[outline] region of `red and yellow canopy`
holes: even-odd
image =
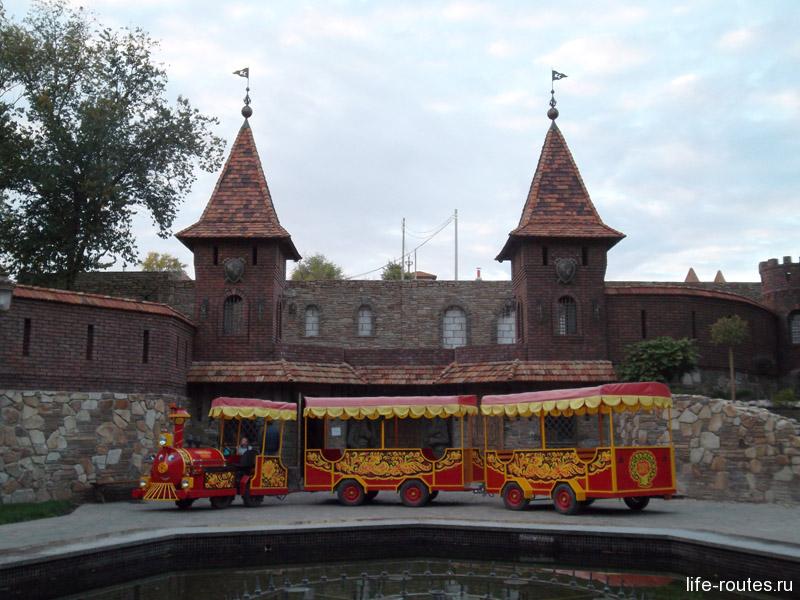
[[[632,412],[672,407],[672,397],[669,389],[665,384],[655,382],[625,383],[608,384],[592,387],[520,393],[516,394],[484,396],[481,401],[481,413],[490,416],[526,417],[542,414],[554,416],[566,416],[627,411]]]
[[[305,397],[306,406],[303,412],[305,417],[315,418],[362,419],[377,419],[381,417],[418,418],[428,418],[472,415],[477,414],[477,397],[473,395],[464,396],[414,396],[392,397],[322,398]]]
[[[273,420],[281,420],[285,421],[296,420],[297,416],[297,404],[286,402],[279,402],[261,399],[247,398],[219,397],[212,401],[209,417],[227,419],[246,419],[267,418]]]

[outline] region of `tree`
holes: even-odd
[[[332,280],[340,280],[344,278],[343,270],[338,265],[328,260],[323,254],[316,254],[300,261],[292,274],[291,279],[295,281]]]
[[[36,3],[21,24],[0,17],[0,259],[13,273],[57,273],[70,288],[79,272],[110,266],[119,258],[127,262],[137,261],[131,220],[136,212],[148,212],[160,237],[168,237],[179,204],[191,189],[196,164],[208,172],[220,168],[224,142],[210,132],[217,119],[202,115],[182,96],[171,106],[165,98],[167,79],[165,71],[153,61],[152,52],[156,43],[141,29],[112,30],[101,26],[83,10],[70,8],[64,0]]]
[[[138,263],[142,267],[142,271],[171,272],[181,273],[187,265],[180,262],[178,258],[166,253],[162,254],[150,251],[144,259]]]
[[[403,279],[402,275],[403,273],[403,269],[402,264],[398,262],[390,261],[383,269],[380,277],[384,280],[399,280]],[[411,279],[410,275],[406,273],[405,275],[405,279]]]
[[[727,317],[723,317],[717,320],[711,327],[711,337],[714,344],[728,346],[729,375],[730,379],[731,400],[736,400],[735,370],[734,367],[734,347],[743,343],[747,338],[749,334],[747,322],[737,315]]]
[[[669,337],[661,337],[632,344],[628,349],[625,360],[620,364],[618,371],[620,378],[624,381],[657,381],[668,382],[697,368],[698,354],[692,340],[686,338],[676,339]]]

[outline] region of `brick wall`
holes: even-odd
[[[699,366],[706,369],[726,369],[728,365],[727,349],[711,343],[710,327],[719,318],[737,314],[748,322],[750,334],[746,342],[736,348],[734,353],[736,368],[744,371],[755,372],[765,367],[760,366],[763,357],[776,363],[776,317],[766,309],[747,302],[721,298],[689,295],[690,290],[674,295],[652,294],[636,294],[626,295],[618,290],[620,294],[609,295],[607,299],[609,343],[609,357],[615,364],[624,359],[626,348],[630,344],[662,336],[695,338],[700,355]],[[775,368],[764,374],[775,375]],[[643,318],[645,326],[644,337],[642,327]]]
[[[221,360],[265,360],[273,356],[275,342],[279,332],[275,316],[279,300],[282,296],[285,279],[285,258],[277,242],[271,241],[205,240],[194,245],[194,262],[196,277],[194,318],[197,325],[195,344],[196,359],[204,361]],[[223,327],[224,300],[235,294],[243,299],[243,328],[239,334],[225,334]],[[224,264],[225,259],[242,257],[246,263],[242,280],[233,284],[225,281]],[[254,260],[253,247],[257,247],[257,264],[253,264]],[[216,247],[217,265],[213,264]]]
[[[781,262],[776,259],[770,259],[759,264],[759,268],[763,290],[763,302],[778,314],[778,344],[780,349],[781,363],[781,372],[786,373],[795,372],[794,384],[800,387],[800,344],[791,342],[789,326],[789,316],[795,314],[800,314],[800,262],[792,262],[790,257],[786,256]]]
[[[491,345],[497,342],[497,319],[502,316],[504,308],[512,299],[510,282],[468,281],[317,281],[313,282],[288,282],[285,290],[283,340],[290,345],[345,346],[349,349],[388,348],[443,348],[443,319],[446,309],[460,307],[466,314],[466,345]],[[373,336],[359,336],[357,329],[358,310],[363,306],[370,306],[374,316]],[[320,334],[316,337],[305,337],[305,308],[316,305],[320,311]]]
[[[181,394],[185,391],[187,370],[191,362],[193,327],[180,318],[163,315],[14,297],[10,312],[0,314],[0,385],[17,389],[47,389],[81,391],[127,392],[160,392]],[[92,359],[87,358],[88,326],[93,326]],[[148,332],[148,361],[143,363],[144,331]],[[27,356],[24,355],[26,320],[28,324]]]

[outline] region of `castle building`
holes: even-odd
[[[248,118],[244,120],[206,208],[198,222],[175,235],[194,253],[195,280],[148,273],[93,273],[78,279],[79,292],[17,284],[10,310],[0,314],[0,390],[56,390],[60,393],[133,394],[152,399],[160,394],[186,399],[194,415],[204,415],[212,398],[223,394],[294,400],[301,394],[350,395],[508,392],[550,387],[572,387],[616,380],[615,369],[632,343],[663,336],[694,338],[700,353],[700,369],[690,382],[713,386],[727,369],[727,350],[711,343],[710,327],[718,318],[736,314],[749,323],[748,340],[734,350],[738,376],[753,381],[778,381],[797,386],[800,363],[800,264],[787,257],[760,263],[761,282],[728,283],[720,273],[714,282],[700,283],[692,269],[685,282],[606,281],[608,255],[626,236],[603,222],[591,198],[553,112],[519,223],[499,245],[497,260],[511,262],[512,281],[445,281],[426,276],[407,281],[352,280],[299,282],[287,281],[287,261],[301,259],[289,233],[279,222]]]

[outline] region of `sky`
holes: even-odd
[[[407,250],[414,247],[458,210],[459,279],[473,279],[480,267],[483,279],[510,279],[510,265],[493,260],[519,219],[547,130],[551,68],[569,76],[555,83],[560,126],[603,222],[628,235],[609,254],[607,280],[682,281],[691,266],[702,281],[711,281],[720,269],[728,281],[758,281],[758,261],[800,253],[800,36],[800,2],[708,0],[647,2],[583,1],[265,2],[174,0],[75,0],[109,27],[141,27],[161,42],[155,56],[168,72],[170,97],[185,96],[202,112],[221,119],[215,132],[231,144],[241,124],[245,81],[231,72],[249,66],[253,114],[250,121],[279,218],[303,256],[322,253],[352,276],[379,277],[381,265],[401,255],[401,220],[407,219]],[[417,251],[417,269],[454,279],[454,228],[452,223]],[[219,176],[198,171],[198,180],[180,208],[173,232],[197,222]],[[169,252],[191,266],[191,253],[175,239],[158,239],[146,214],[140,214],[135,229],[139,252]],[[5,0],[6,13],[20,20],[31,3]]]

